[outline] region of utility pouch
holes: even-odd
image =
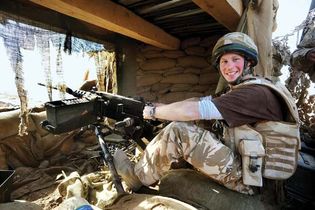
[[[279,122],[268,121],[270,122],[261,123],[255,127],[262,134],[263,138],[264,147],[266,151],[266,155],[264,161],[263,176],[270,179],[281,180],[287,179],[294,174],[297,166],[298,158],[298,151],[300,147],[299,130],[299,126],[293,123]]]
[[[261,187],[263,185],[262,178],[262,168],[263,158],[265,155],[265,150],[260,140],[256,139],[244,139],[240,141],[239,146],[239,153],[241,154],[242,158],[242,171],[243,183],[246,185],[257,186]]]

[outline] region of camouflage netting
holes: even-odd
[[[89,54],[93,57],[94,57],[96,65],[98,84],[97,88],[101,91],[109,92],[113,93],[117,93],[118,89],[117,87],[116,68],[116,57],[114,52],[102,51],[98,51],[100,52],[93,52]]]
[[[99,166],[103,164],[99,160],[99,145],[97,144],[94,132],[88,132],[82,136],[78,130],[58,135],[50,134],[39,125],[46,117],[46,113],[42,108],[34,107],[29,108],[28,103],[27,88],[24,83],[23,60],[23,50],[38,51],[40,54],[41,65],[45,75],[48,96],[52,101],[52,88],[56,85],[59,91],[61,100],[65,97],[65,86],[63,61],[64,57],[63,50],[67,53],[79,53],[86,54],[96,60],[97,76],[98,81],[94,81],[96,85],[102,85],[99,89],[111,92],[117,92],[116,69],[116,56],[114,52],[108,52],[103,44],[86,41],[72,36],[72,34],[62,34],[21,23],[12,20],[4,14],[0,13],[0,41],[3,41],[10,62],[15,75],[15,81],[18,94],[20,101],[20,109],[0,112],[0,170],[6,170],[11,169],[15,171],[11,195],[12,199],[22,198],[34,201],[34,197],[42,197],[35,194],[40,191],[48,192],[58,183],[58,179],[57,175],[62,171],[66,174],[75,171],[81,174],[86,174],[100,170]],[[56,70],[57,80],[53,82],[51,62],[51,51],[56,48]],[[6,103],[0,103],[0,106],[6,106]],[[60,198],[58,197],[56,204],[50,205],[57,205]],[[88,81],[88,75],[84,78]],[[10,209],[16,209],[12,205]]]
[[[4,14],[0,13],[1,20],[0,29],[0,38],[2,38],[13,70],[15,74],[15,82],[19,98],[20,98],[20,104],[21,114],[20,112],[21,122],[19,128],[19,134],[21,135],[26,134],[28,119],[28,102],[27,91],[24,83],[23,60],[23,56],[20,49],[31,50],[36,50],[40,51],[42,68],[44,72],[46,80],[47,92],[50,100],[52,100],[52,90],[53,84],[51,74],[51,60],[50,56],[51,46],[54,46],[57,50],[57,62],[56,73],[59,81],[57,82],[59,89],[64,91],[64,83],[62,63],[62,56],[61,51],[62,49],[70,54],[73,52],[81,52],[86,53],[91,51],[96,52],[105,51],[104,45],[84,40],[74,37],[70,33],[66,35],[47,30],[21,23],[12,20]],[[112,62],[114,56],[112,56],[110,62],[111,66],[110,70],[114,68]],[[64,92],[59,95],[64,98]],[[102,66],[104,61],[99,68],[106,68]]]
[[[272,41],[273,49],[272,58],[273,56],[273,62],[272,79],[275,81],[279,81],[280,79],[279,77],[282,75],[281,70],[284,65],[289,65],[290,56],[290,52],[289,47],[286,42],[282,42],[276,39]]]
[[[286,81],[286,85],[295,99],[298,108],[301,125],[301,137],[304,142],[314,141],[315,137],[315,95],[310,95],[309,92],[311,85],[315,86],[311,81],[310,77],[305,73],[298,69],[293,68],[289,66],[289,70],[290,74]],[[300,38],[300,31],[304,29],[309,27],[310,24],[314,24],[315,14],[315,8],[309,12],[308,17],[290,33],[280,37],[276,37],[273,41],[274,53],[273,59],[274,59],[274,76],[280,76],[281,74],[280,70],[283,65],[290,65],[289,61],[291,53],[288,44],[288,40],[290,36],[296,35],[297,45]]]
[[[272,69],[272,64],[271,60],[272,54],[272,48],[270,44],[272,40],[272,32],[276,30],[277,25],[276,21],[276,17],[279,4],[277,0],[266,1],[260,0],[250,0],[248,7],[246,21],[247,22],[246,26],[246,30],[242,31],[249,35],[257,45],[259,54],[258,57],[259,62],[255,68],[255,73],[262,76],[270,78],[271,74],[270,69]]]

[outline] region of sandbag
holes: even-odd
[[[70,198],[65,200],[54,210],[67,210],[82,209],[82,210],[86,209],[101,210],[101,209],[95,206],[89,204],[88,201],[81,197],[72,197]]]
[[[159,58],[163,57],[163,56],[160,51],[154,50],[150,50],[143,54],[144,57],[149,59],[152,58]]]
[[[184,57],[181,57],[176,60],[178,60],[178,64],[179,66],[188,67],[193,67],[202,68],[209,67],[210,69],[210,65],[204,57],[196,56],[188,56]]]
[[[78,172],[76,171],[74,172],[73,172],[68,176],[66,176],[64,180],[58,185],[58,188],[57,188],[61,196],[62,196],[67,199],[73,197],[80,197],[84,198],[87,197],[88,191],[88,185],[83,182]]]
[[[20,115],[20,110],[13,110],[15,111],[1,112],[0,115],[0,139],[1,139],[14,135],[18,134],[19,126],[20,122],[19,113]],[[36,130],[36,127],[34,123],[31,118],[29,118],[29,122],[27,132],[34,131]]]
[[[47,119],[46,115],[46,111],[41,111],[43,112],[34,112],[30,113],[29,117],[32,118],[33,121],[36,128],[37,133],[41,134],[39,135],[42,136],[47,135],[49,132],[41,127],[41,122],[46,119]]]
[[[5,152],[7,161],[7,163],[10,167],[15,168],[23,166],[27,166],[36,167],[38,166],[43,155],[43,152],[37,147],[36,142],[37,141],[36,136],[29,134],[28,135],[20,136],[16,135],[14,136],[10,136],[0,141],[3,152]]]
[[[199,83],[200,85],[215,84],[218,80],[220,76],[218,73],[214,72],[206,72],[208,73],[204,73],[200,74],[200,78]]]
[[[144,70],[152,71],[157,70],[169,69],[170,68],[175,67],[176,63],[176,60],[168,58],[154,58],[152,59],[148,59],[145,63],[141,63],[140,66],[141,69]]]
[[[162,55],[165,57],[170,58],[176,58],[180,57],[185,56],[185,53],[183,51],[177,50],[167,50],[163,52],[162,51]]]
[[[189,68],[185,68],[184,73],[191,73],[199,75],[201,71],[201,69],[199,68],[187,67]]]
[[[8,168],[6,156],[5,150],[1,148],[3,147],[2,146],[0,143],[0,170],[7,170]]]
[[[175,198],[186,202],[199,208],[212,209],[229,210],[233,209],[234,210],[261,210],[268,209],[273,210],[279,209],[279,206],[269,204],[265,202],[261,201],[261,196],[258,194],[253,196],[249,195],[242,194],[228,189],[223,186],[216,183],[206,176],[196,171],[189,169],[178,169],[176,170],[170,170],[162,177],[159,189],[159,194]]]
[[[164,103],[170,103],[183,100],[194,97],[199,97],[203,96],[203,94],[196,92],[189,92],[185,91],[187,92],[173,92],[161,95],[161,96],[158,100],[159,102]]]
[[[146,101],[156,101],[157,99],[157,98],[156,94],[155,94],[151,92],[147,92],[147,93],[138,94]]]
[[[191,55],[204,56],[206,52],[206,49],[204,47],[198,46],[191,46],[193,47],[189,47],[185,49],[186,54]]]
[[[54,154],[60,150],[60,147],[63,142],[61,141],[66,139],[64,139],[65,134],[57,135],[56,135],[49,133],[41,138],[42,146],[43,144],[43,149],[45,152],[45,156],[49,156]]]
[[[170,69],[164,70],[163,75],[165,77],[167,77],[169,75],[179,75],[184,72],[184,68],[182,67],[175,67]]]
[[[120,209],[129,210],[145,210],[149,209],[160,210],[197,210],[196,208],[188,204],[178,200],[172,198],[161,196],[156,195],[140,194],[128,194],[119,199],[113,206],[105,208],[111,210],[122,210]]]
[[[166,89],[170,87],[172,85],[170,84],[165,84],[157,83],[159,84],[155,84],[151,86],[152,91],[160,91],[162,89]]]
[[[170,91],[173,92],[189,91],[191,90],[191,85],[189,84],[175,84],[171,86]]]
[[[210,89],[211,87],[209,84],[207,85],[197,85],[192,87],[191,91],[202,92],[204,92]]]
[[[185,73],[187,74],[174,75],[170,75],[166,77],[161,80],[161,83],[165,83],[178,84],[180,83],[185,84],[198,84],[199,80],[199,76],[195,74],[189,73]]]
[[[111,175],[108,170],[104,170],[104,171],[92,173],[86,175],[80,176],[78,172],[74,171],[67,177],[64,173],[65,178],[58,186],[59,193],[64,199],[68,199],[72,197],[81,197],[82,199],[86,199],[89,203],[94,205],[102,209],[106,208],[114,203],[118,196],[117,192],[113,184]],[[124,181],[122,186],[125,186]]]
[[[0,203],[0,209],[3,210],[43,210],[43,209],[40,205],[30,202],[22,200],[17,200],[17,201],[5,203]]]
[[[138,87],[143,86],[151,85],[157,83],[161,80],[162,80],[162,76],[159,74],[144,74],[146,75],[138,76],[137,77],[137,85]]]

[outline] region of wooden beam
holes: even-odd
[[[228,29],[231,31],[235,31],[240,20],[241,16],[243,12],[243,7],[242,0],[191,0],[196,4],[202,9],[209,14]]]
[[[125,8],[119,5],[107,0],[43,0],[30,0],[33,2],[61,13],[98,26],[103,28],[143,42],[164,49],[178,49],[181,41],[167,33],[158,27],[146,21]]]
[[[59,33],[64,33],[71,32],[73,36],[103,44],[109,42],[114,43],[117,36],[113,32],[88,23],[82,21],[65,15],[41,6],[32,4],[28,1],[22,0],[1,0],[0,11],[13,20],[27,24],[36,26],[44,29],[53,31]]]

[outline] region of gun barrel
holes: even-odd
[[[48,86],[42,83],[36,83],[41,86],[47,87]],[[58,90],[59,89],[55,86],[51,86],[52,89],[54,89]]]
[[[84,96],[85,92],[83,91],[74,91],[70,88],[65,85],[60,85],[59,87],[55,86],[51,86],[53,85],[49,86],[50,87],[53,89],[57,90],[61,90],[62,92],[62,90],[71,95],[78,98],[82,98]],[[48,87],[48,86],[42,83],[36,83],[41,86]]]

